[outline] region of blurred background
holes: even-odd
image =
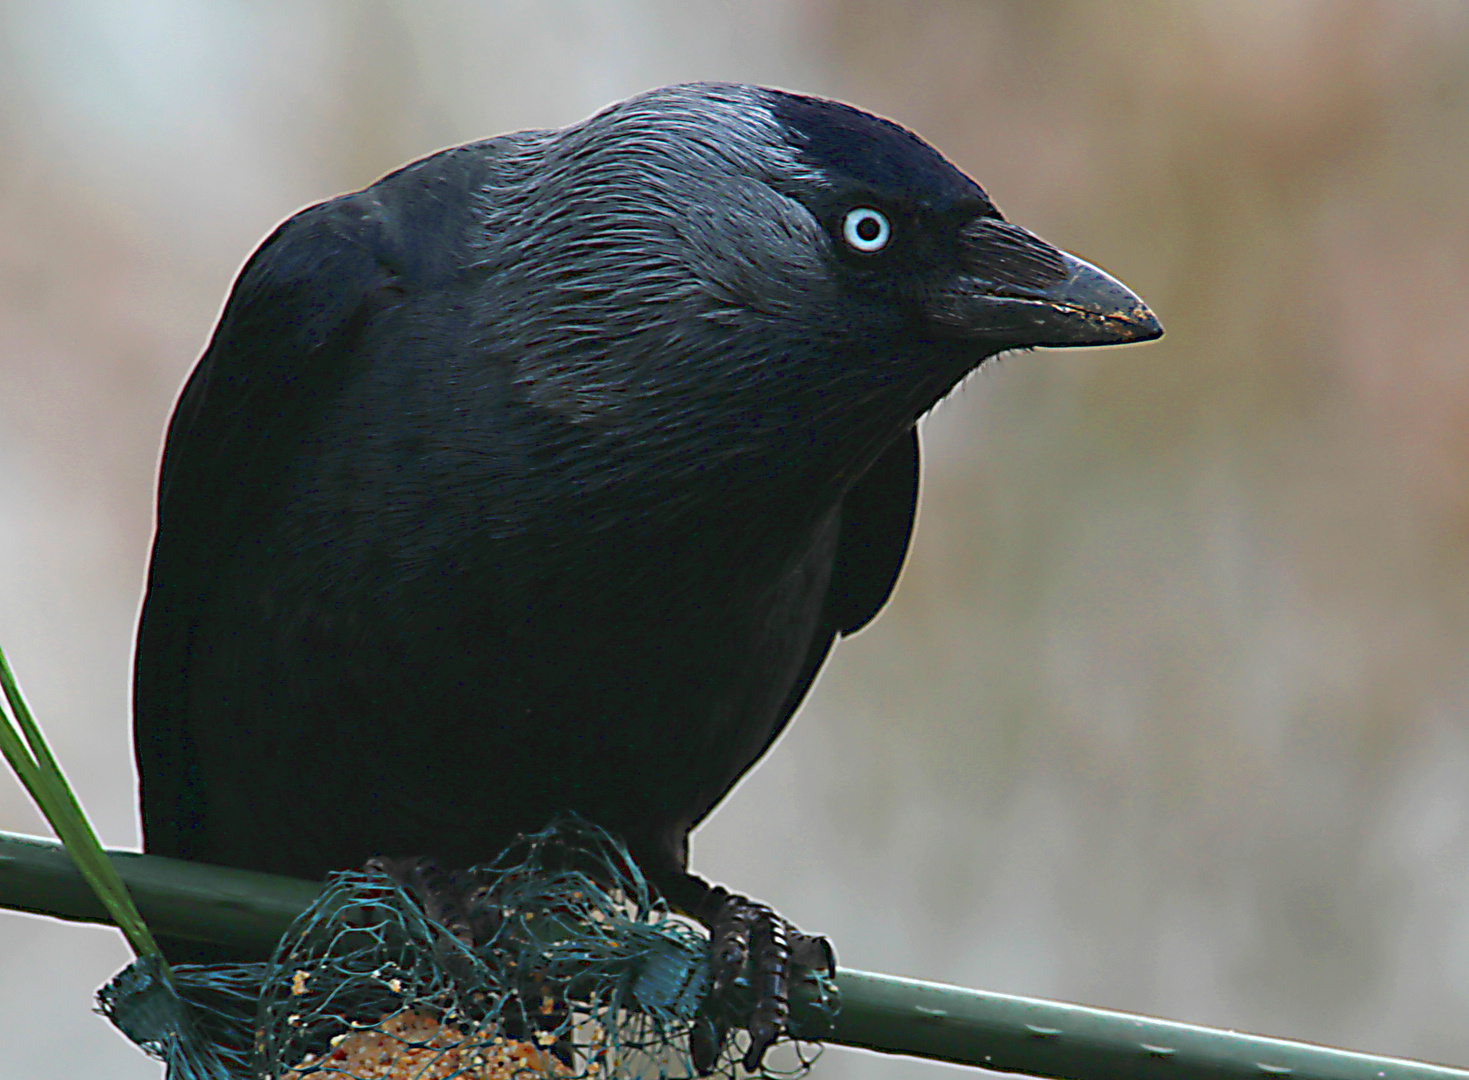
[[[654,84],[705,78],[753,81],[842,98],[912,126],[978,179],[1010,217],[1117,274],[1151,302],[1169,335],[1148,347],[1017,356],[981,370],[925,423],[926,478],[916,543],[896,597],[874,627],[839,647],[797,724],[695,837],[694,864],[833,938],[846,965],[1469,1065],[1469,62],[1469,7],[1454,0],[1100,2],[948,0],[531,0],[497,3],[156,1],[0,5],[0,640],[107,844],[138,844],[127,714],[131,641],[147,553],[156,458],[166,417],[242,260],[282,217],[438,148],[510,129],[562,125]],[[91,993],[128,959],[118,934],[0,913],[0,1039],[7,1077],[158,1077],[161,1071],[88,1012]],[[934,1077],[954,1070],[831,1049],[818,1078]],[[0,829],[45,831],[18,786],[0,777]]]

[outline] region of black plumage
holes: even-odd
[[[1148,310],[1120,284],[1004,220],[980,188],[909,131],[846,106],[751,86],[703,84],[654,90],[562,131],[526,131],[444,151],[288,219],[248,261],[170,423],[136,664],[136,738],[147,850],[171,856],[310,877],[378,855],[434,854],[449,865],[471,865],[565,809],[616,831],[676,901],[694,906],[704,884],[686,876],[686,836],[762,753],[792,715],[836,638],[865,626],[889,597],[908,545],[918,488],[917,419],[986,358],[1008,348],[1140,341],[1162,332]]]

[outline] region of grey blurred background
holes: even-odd
[[[917,129],[982,182],[1009,216],[1119,275],[1153,304],[1169,336],[1145,348],[1016,356],[979,372],[925,424],[925,486],[916,543],[896,598],[874,627],[840,647],[795,726],[695,838],[695,864],[834,938],[847,965],[1469,1064],[1469,327],[1469,7],[1456,0],[1106,2],[827,0],[450,3],[153,1],[0,5],[0,637],[106,843],[138,843],[126,704],[131,640],[145,562],[157,450],[168,410],[244,257],[287,214],[442,146],[518,127],[562,125],[647,86],[702,77],[754,81],[844,98]],[[158,1077],[161,1071],[88,1012],[91,992],[127,960],[116,933],[0,913],[0,1052],[6,1077]],[[817,1068],[825,1078],[938,1076],[945,1068],[830,1050]],[[44,831],[17,785],[0,778],[0,829]]]

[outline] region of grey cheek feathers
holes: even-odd
[[[577,425],[612,428],[633,415],[647,421],[651,397],[654,414],[678,415],[687,406],[678,389],[694,384],[689,368],[706,356],[714,369],[746,349],[755,357],[761,328],[787,318],[809,320],[812,299],[835,299],[829,239],[809,211],[771,185],[806,173],[766,108],[749,106],[747,87],[714,97],[674,87],[625,102],[547,140],[531,141],[479,200],[477,266],[490,274],[485,286],[501,301],[483,333],[485,349],[514,367],[514,382],[533,404]],[[687,125],[678,124],[677,108],[697,110]]]

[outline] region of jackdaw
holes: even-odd
[[[618,835],[672,904],[712,925],[722,987],[749,961],[759,984],[747,1064],[754,1064],[784,1023],[788,949],[811,964],[830,953],[764,908],[687,872],[687,836],[781,733],[837,638],[863,628],[889,598],[909,544],[918,487],[917,420],[989,356],[1014,348],[1101,345],[1157,338],[1162,328],[1141,301],[1112,277],[1006,221],[981,188],[907,129],[840,103],[748,85],[694,84],[651,90],[563,130],[519,132],[442,151],[287,219],[247,261],[169,425],[135,672],[135,735],[148,852],[313,879],[380,855],[434,854],[447,866],[471,866],[559,812],[573,811]],[[223,952],[172,940],[174,959],[219,958]]]

